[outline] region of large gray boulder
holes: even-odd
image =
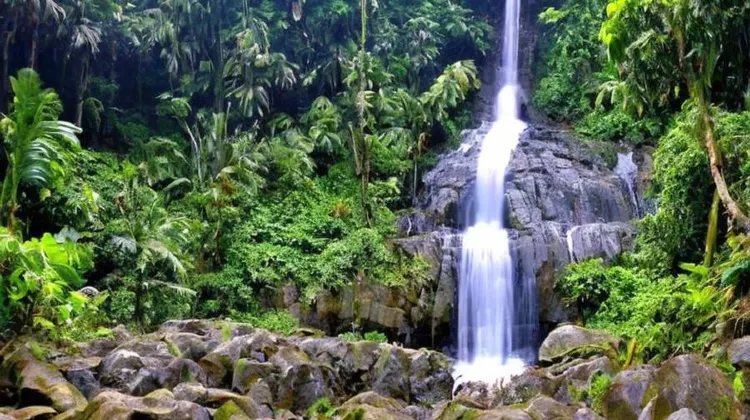
[[[669,360],[657,369],[643,397],[642,403],[647,400],[652,407],[652,419],[659,420],[681,409],[688,408],[692,410],[698,415],[706,418],[741,419],[741,405],[735,398],[732,386],[721,371],[708,363],[699,356],[690,354],[676,357]]]
[[[727,348],[727,355],[730,362],[734,365],[742,367],[750,367],[750,336],[746,336],[732,341]]]
[[[643,397],[654,375],[656,368],[650,365],[644,365],[632,369],[628,369],[620,372],[614,377],[612,382],[602,401],[603,407],[603,412],[606,417],[615,420],[637,420],[641,413],[643,408]]]
[[[544,341],[539,349],[539,361],[545,363],[553,363],[569,357],[605,353],[614,346],[618,346],[619,340],[608,333],[604,331],[588,329],[572,325],[564,325],[553,330]]]
[[[62,375],[54,366],[36,359],[26,347],[21,347],[6,357],[0,369],[0,375],[9,378],[14,382],[18,392],[18,402],[21,407],[32,405],[48,405],[58,412],[81,409],[86,406],[86,399],[76,387],[65,379]]]

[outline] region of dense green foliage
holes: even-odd
[[[636,144],[646,142],[656,145],[650,195],[657,208],[638,223],[638,235],[634,251],[607,265],[599,258],[568,265],[557,286],[569,304],[575,307],[588,327],[606,329],[631,341],[628,350],[640,360],[660,359],[679,352],[696,351],[712,355],[715,343],[746,332],[741,327],[747,317],[748,268],[747,211],[750,206],[747,172],[749,113],[744,109],[748,64],[739,50],[746,49],[750,8],[740,1],[711,2],[627,0],[599,1],[566,0],[559,8],[545,10],[538,18],[546,29],[538,52],[544,64],[538,73],[533,103],[552,119],[570,122],[583,137]]]
[[[4,178],[1,201],[3,262],[0,277],[0,331],[42,327],[54,339],[73,339],[85,333],[107,334],[97,327],[120,321],[146,329],[168,318],[189,316],[228,317],[289,334],[299,326],[288,313],[272,311],[265,300],[290,282],[300,288],[304,304],[312,304],[321,293],[357,282],[373,282],[396,288],[422,284],[427,264],[394,250],[395,214],[413,202],[421,174],[440,145],[455,141],[470,112],[461,107],[479,87],[477,65],[493,41],[487,6],[471,1],[424,0],[350,3],[337,1],[140,0],[128,3],[111,0],[6,1],[0,4],[0,104]],[[105,292],[93,299],[74,291],[86,283]]]

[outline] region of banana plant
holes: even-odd
[[[62,110],[62,104],[57,94],[51,89],[43,89],[39,75],[31,69],[24,69],[19,72],[17,77],[11,77],[12,89],[15,95],[11,112],[0,119],[0,134],[2,135],[6,157],[8,163],[0,197],[0,207],[8,230],[15,235],[20,233],[15,217],[19,207],[19,188],[30,187],[41,190],[42,195],[46,194],[56,181],[60,180],[70,160],[71,152],[81,149],[77,136],[82,130],[68,122],[57,120]]]
[[[0,226],[0,305],[13,311],[15,320],[21,328],[40,327],[49,330],[70,320],[73,314],[80,311],[87,300],[85,296],[73,291],[84,283],[80,275],[93,266],[93,254],[90,248],[77,243],[75,235],[60,234],[56,236],[46,233],[40,238],[35,238],[24,242],[6,228]]]

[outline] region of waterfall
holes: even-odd
[[[517,357],[518,350],[529,347],[530,337],[524,337],[529,329],[525,321],[528,317],[518,312],[534,310],[531,293],[515,290],[513,266],[510,251],[508,232],[503,228],[504,212],[504,189],[505,173],[520,136],[526,126],[519,118],[518,47],[520,0],[507,0],[505,12],[501,86],[496,102],[492,126],[482,142],[477,168],[474,224],[466,229],[463,236],[459,277],[458,330],[458,362],[456,368],[457,382],[474,381],[492,382],[520,372],[525,362]]]
[[[633,153],[632,151],[626,154],[622,153],[618,153],[618,158],[617,163],[613,171],[618,177],[622,179],[625,184],[635,211],[635,218],[640,217],[640,210],[636,193],[636,188],[635,184],[638,176],[638,168],[633,159]]]

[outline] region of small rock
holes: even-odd
[[[605,419],[592,410],[588,408],[579,408],[576,412],[572,420],[605,420]]]
[[[88,369],[76,369],[66,371],[65,374],[66,379],[72,383],[83,395],[87,400],[93,397],[98,392],[101,387],[93,372]]]
[[[688,408],[683,408],[671,414],[666,420],[701,420],[701,418],[697,416],[695,412]]]
[[[727,355],[730,362],[735,366],[744,367],[750,366],[750,335],[739,339],[736,339],[731,342],[727,349]]]
[[[86,286],[79,290],[78,289],[78,293],[82,294],[87,297],[90,298],[96,297],[100,293],[99,290],[91,286]]]
[[[51,407],[41,406],[30,406],[20,409],[14,410],[9,413],[9,417],[15,420],[46,420],[51,418],[57,415],[57,411]]]
[[[569,419],[573,418],[578,409],[577,407],[569,406],[559,402],[547,396],[538,396],[531,400],[526,411],[534,420],[555,419]]]
[[[221,406],[213,415],[213,420],[250,420],[250,417],[247,416],[237,404],[232,401],[228,401]]]

